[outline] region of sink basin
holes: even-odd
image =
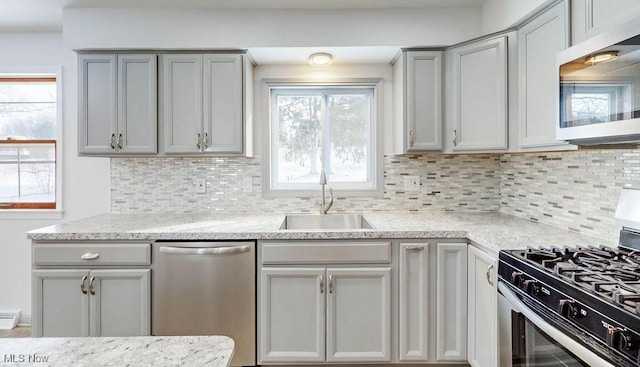
[[[282,223],[279,228],[281,230],[326,230],[330,229],[337,230],[362,229],[373,229],[373,227],[369,221],[362,215],[358,214],[326,214],[322,215],[318,214],[300,214],[298,215],[286,215]]]

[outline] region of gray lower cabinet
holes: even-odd
[[[88,54],[80,53],[78,57],[79,85],[79,107],[78,152],[82,155],[152,154],[157,153],[157,54]]]
[[[111,336],[137,336],[150,335],[150,269],[107,269],[103,270],[71,269],[33,270],[34,314],[33,335],[48,337]]]
[[[244,132],[243,128],[244,118],[244,62],[242,54],[194,54],[161,54],[161,111],[163,135],[163,151],[167,154],[199,154],[203,153],[218,154],[243,154]]]
[[[456,361],[461,362],[467,360],[467,250],[467,243],[437,243],[436,285],[437,291],[436,300],[437,304],[436,341],[436,356],[438,361]]]
[[[498,365],[499,359],[497,305],[497,285],[495,277],[496,271],[496,258],[474,247],[469,247],[468,259],[468,362],[473,367],[493,367]]]
[[[297,267],[293,268],[263,268],[261,272],[260,325],[260,363],[323,362],[359,362],[390,361],[390,291],[390,268],[316,268]]]
[[[399,360],[403,362],[414,362],[421,361],[426,363],[429,359],[429,335],[430,313],[433,309],[430,282],[432,278],[430,270],[434,268],[430,262],[430,253],[432,246],[428,242],[420,243],[406,243],[400,242],[399,248]]]

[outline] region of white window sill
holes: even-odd
[[[0,219],[31,220],[60,219],[62,219],[64,211],[63,209],[4,209],[0,211]]]

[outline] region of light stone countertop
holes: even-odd
[[[360,239],[379,239],[466,238],[478,245],[492,251],[504,249],[519,249],[529,246],[617,245],[609,241],[584,235],[500,213],[406,212],[375,212],[363,213],[376,229],[311,231],[307,230],[278,230],[285,213],[225,213],[189,214],[158,213],[150,214],[104,214],[42,228],[28,232],[28,238],[40,241],[81,240],[245,240]]]
[[[89,367],[116,366],[199,366],[222,367],[228,366],[234,350],[234,343],[231,338],[224,336],[153,336],[149,337],[97,337],[75,338],[14,338],[0,339],[0,366],[48,366],[52,367],[85,366]]]

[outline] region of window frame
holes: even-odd
[[[317,81],[282,79],[263,79],[263,101],[264,131],[263,135],[262,190],[264,197],[303,197],[316,196],[320,189],[320,185],[311,184],[307,187],[299,188],[283,186],[274,188],[274,178],[272,178],[272,168],[278,164],[274,161],[278,158],[272,156],[272,149],[277,138],[277,133],[274,120],[275,112],[272,108],[275,97],[272,93],[273,90],[292,90],[299,89],[304,91],[314,89],[329,91],[335,91],[339,90],[352,91],[362,88],[371,91],[370,153],[371,159],[367,162],[370,172],[371,184],[369,188],[358,188],[359,184],[351,185],[347,183],[332,183],[330,178],[327,186],[332,188],[337,195],[360,196],[383,196],[383,149],[382,132],[383,106],[384,101],[382,88],[383,84],[383,78],[358,78],[354,79],[324,80]]]
[[[62,177],[63,177],[63,123],[63,72],[62,67],[48,66],[39,66],[37,67],[0,67],[0,78],[7,79],[51,79],[55,78],[56,88],[56,118],[55,159],[55,207],[48,206],[30,207],[24,203],[16,203],[10,207],[0,208],[0,219],[31,219],[35,220],[46,219],[61,219],[64,212],[63,201]],[[32,142],[52,142],[49,140],[32,140]],[[18,140],[9,142],[16,143],[22,143]]]

